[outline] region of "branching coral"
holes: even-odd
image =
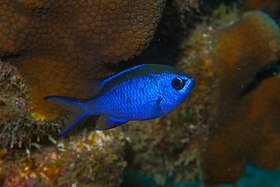
[[[62,0],[58,1],[50,0],[28,1],[8,1],[0,0],[1,5],[0,12],[1,20],[0,25],[1,29],[0,34],[0,58],[13,63],[17,67],[27,83],[30,90],[32,101],[32,110],[38,114],[49,119],[54,118],[57,114],[56,109],[50,104],[42,100],[43,96],[56,94],[83,97],[92,97],[92,92],[89,91],[92,87],[89,80],[106,75],[109,71],[105,68],[104,64],[111,63],[115,63],[122,60],[126,60],[136,55],[147,46],[149,42],[152,38],[161,16],[162,11],[165,5],[165,0],[147,1],[140,0],[134,1],[121,1],[117,0],[109,1],[98,1],[94,0],[80,1],[66,1]]]

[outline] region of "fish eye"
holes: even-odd
[[[178,78],[174,78],[172,81],[172,86],[175,90],[179,90],[183,89],[185,85],[185,81],[181,80],[183,79]]]

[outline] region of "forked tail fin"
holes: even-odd
[[[48,96],[43,98],[45,99],[59,105],[76,113],[80,113],[79,114],[72,123],[69,123],[69,124],[63,131],[58,134],[60,135],[64,135],[70,131],[79,123],[87,119],[87,117],[91,116],[92,115],[88,109],[87,105],[86,100],[79,99],[71,97],[63,96]]]

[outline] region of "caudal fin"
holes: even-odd
[[[70,131],[79,123],[83,121],[88,117],[91,115],[88,110],[87,108],[87,104],[85,100],[75,98],[71,97],[63,96],[48,96],[43,98],[45,99],[59,105],[76,113],[80,113],[79,114],[72,123],[69,123],[69,124],[63,131],[58,134],[60,135],[64,135]]]

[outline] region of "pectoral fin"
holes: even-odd
[[[142,105],[144,106],[140,107],[145,110],[150,113],[151,119],[157,118],[165,114],[164,113],[164,112],[161,106],[162,97],[161,99],[160,96],[157,100],[153,100],[148,102]]]
[[[127,122],[127,120],[123,120],[117,119],[107,116],[103,115],[105,116],[100,116],[96,124],[96,126],[95,130],[106,130],[117,127]]]

